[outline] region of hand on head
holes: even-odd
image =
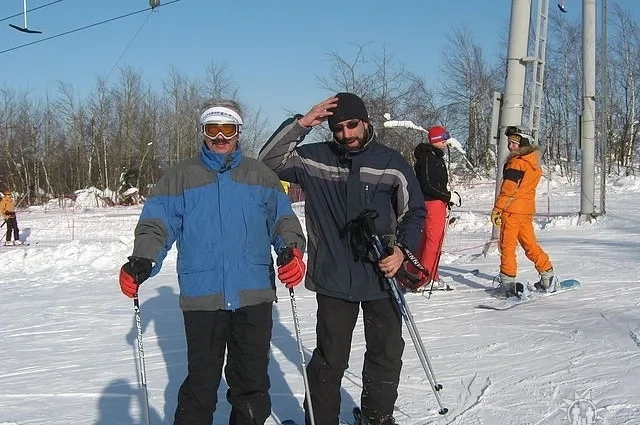
[[[337,106],[338,100],[337,96],[332,96],[318,104],[313,106],[309,112],[298,120],[299,124],[303,126],[308,128],[313,127],[322,123],[326,121],[333,113],[331,110]]]

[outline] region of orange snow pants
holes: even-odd
[[[439,200],[425,201],[426,214],[423,227],[422,236],[417,256],[422,265],[431,273],[431,279],[435,280],[439,280],[438,266],[439,258],[442,245],[446,222],[446,202]]]
[[[499,247],[501,258],[500,271],[506,275],[515,277],[517,274],[517,264],[516,257],[517,243],[520,243],[525,252],[526,257],[534,263],[537,271],[542,272],[551,269],[552,267],[549,257],[541,248],[538,244],[534,233],[533,224],[533,215],[525,214],[518,214],[503,212],[501,216],[502,220],[500,235]]]

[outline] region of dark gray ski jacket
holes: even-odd
[[[348,223],[366,209],[373,209],[379,214],[374,222],[378,235],[390,235],[415,253],[419,244],[425,212],[422,194],[419,183],[409,163],[396,151],[377,143],[374,131],[363,148],[354,152],[344,152],[335,141],[297,146],[311,130],[300,125],[297,116],[283,122],[263,147],[258,158],[278,174],[280,179],[301,185],[305,193],[305,220],[307,229],[308,263],[305,285],[309,290],[328,296],[351,301],[366,301],[386,298],[390,296],[386,280],[372,260],[357,259],[349,237],[345,232]]]

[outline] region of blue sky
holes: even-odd
[[[278,123],[291,110],[304,113],[313,105],[331,94],[318,87],[317,76],[328,75],[331,63],[328,54],[334,52],[345,58],[352,58],[359,45],[366,46],[369,53],[385,49],[410,70],[435,86],[441,71],[439,63],[448,44],[447,39],[456,28],[468,30],[492,61],[505,49],[503,38],[508,29],[511,2],[504,0],[468,0],[446,1],[422,0],[397,0],[393,2],[354,0],[327,0],[320,2],[284,0],[260,1],[239,0],[224,3],[212,0],[183,0],[170,4],[170,0],[163,0],[160,8],[0,54],[0,86],[28,90],[34,97],[57,96],[57,81],[69,82],[81,97],[94,86],[98,75],[113,81],[120,75],[117,69],[109,74],[115,66],[128,65],[140,72],[157,89],[172,67],[191,77],[203,77],[208,63],[223,64],[240,91],[240,99],[253,108],[260,108],[272,124]],[[39,30],[44,34],[25,34],[8,27],[9,23],[23,25],[22,16],[0,22],[0,51],[149,7],[148,0],[63,0],[28,14],[28,27]],[[0,19],[22,12],[22,0],[1,0]],[[581,1],[567,0],[568,18],[580,19]],[[27,0],[29,10],[56,0]],[[622,7],[639,9],[637,0],[623,0]],[[552,0],[550,13],[560,13]]]

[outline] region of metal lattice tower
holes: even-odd
[[[532,131],[534,138],[537,139],[540,122],[543,94],[543,85],[545,66],[547,35],[549,4],[549,0],[538,0],[537,5],[537,18],[533,56],[529,58],[533,64],[531,77],[532,87],[530,91],[529,108],[529,118],[528,123]]]

